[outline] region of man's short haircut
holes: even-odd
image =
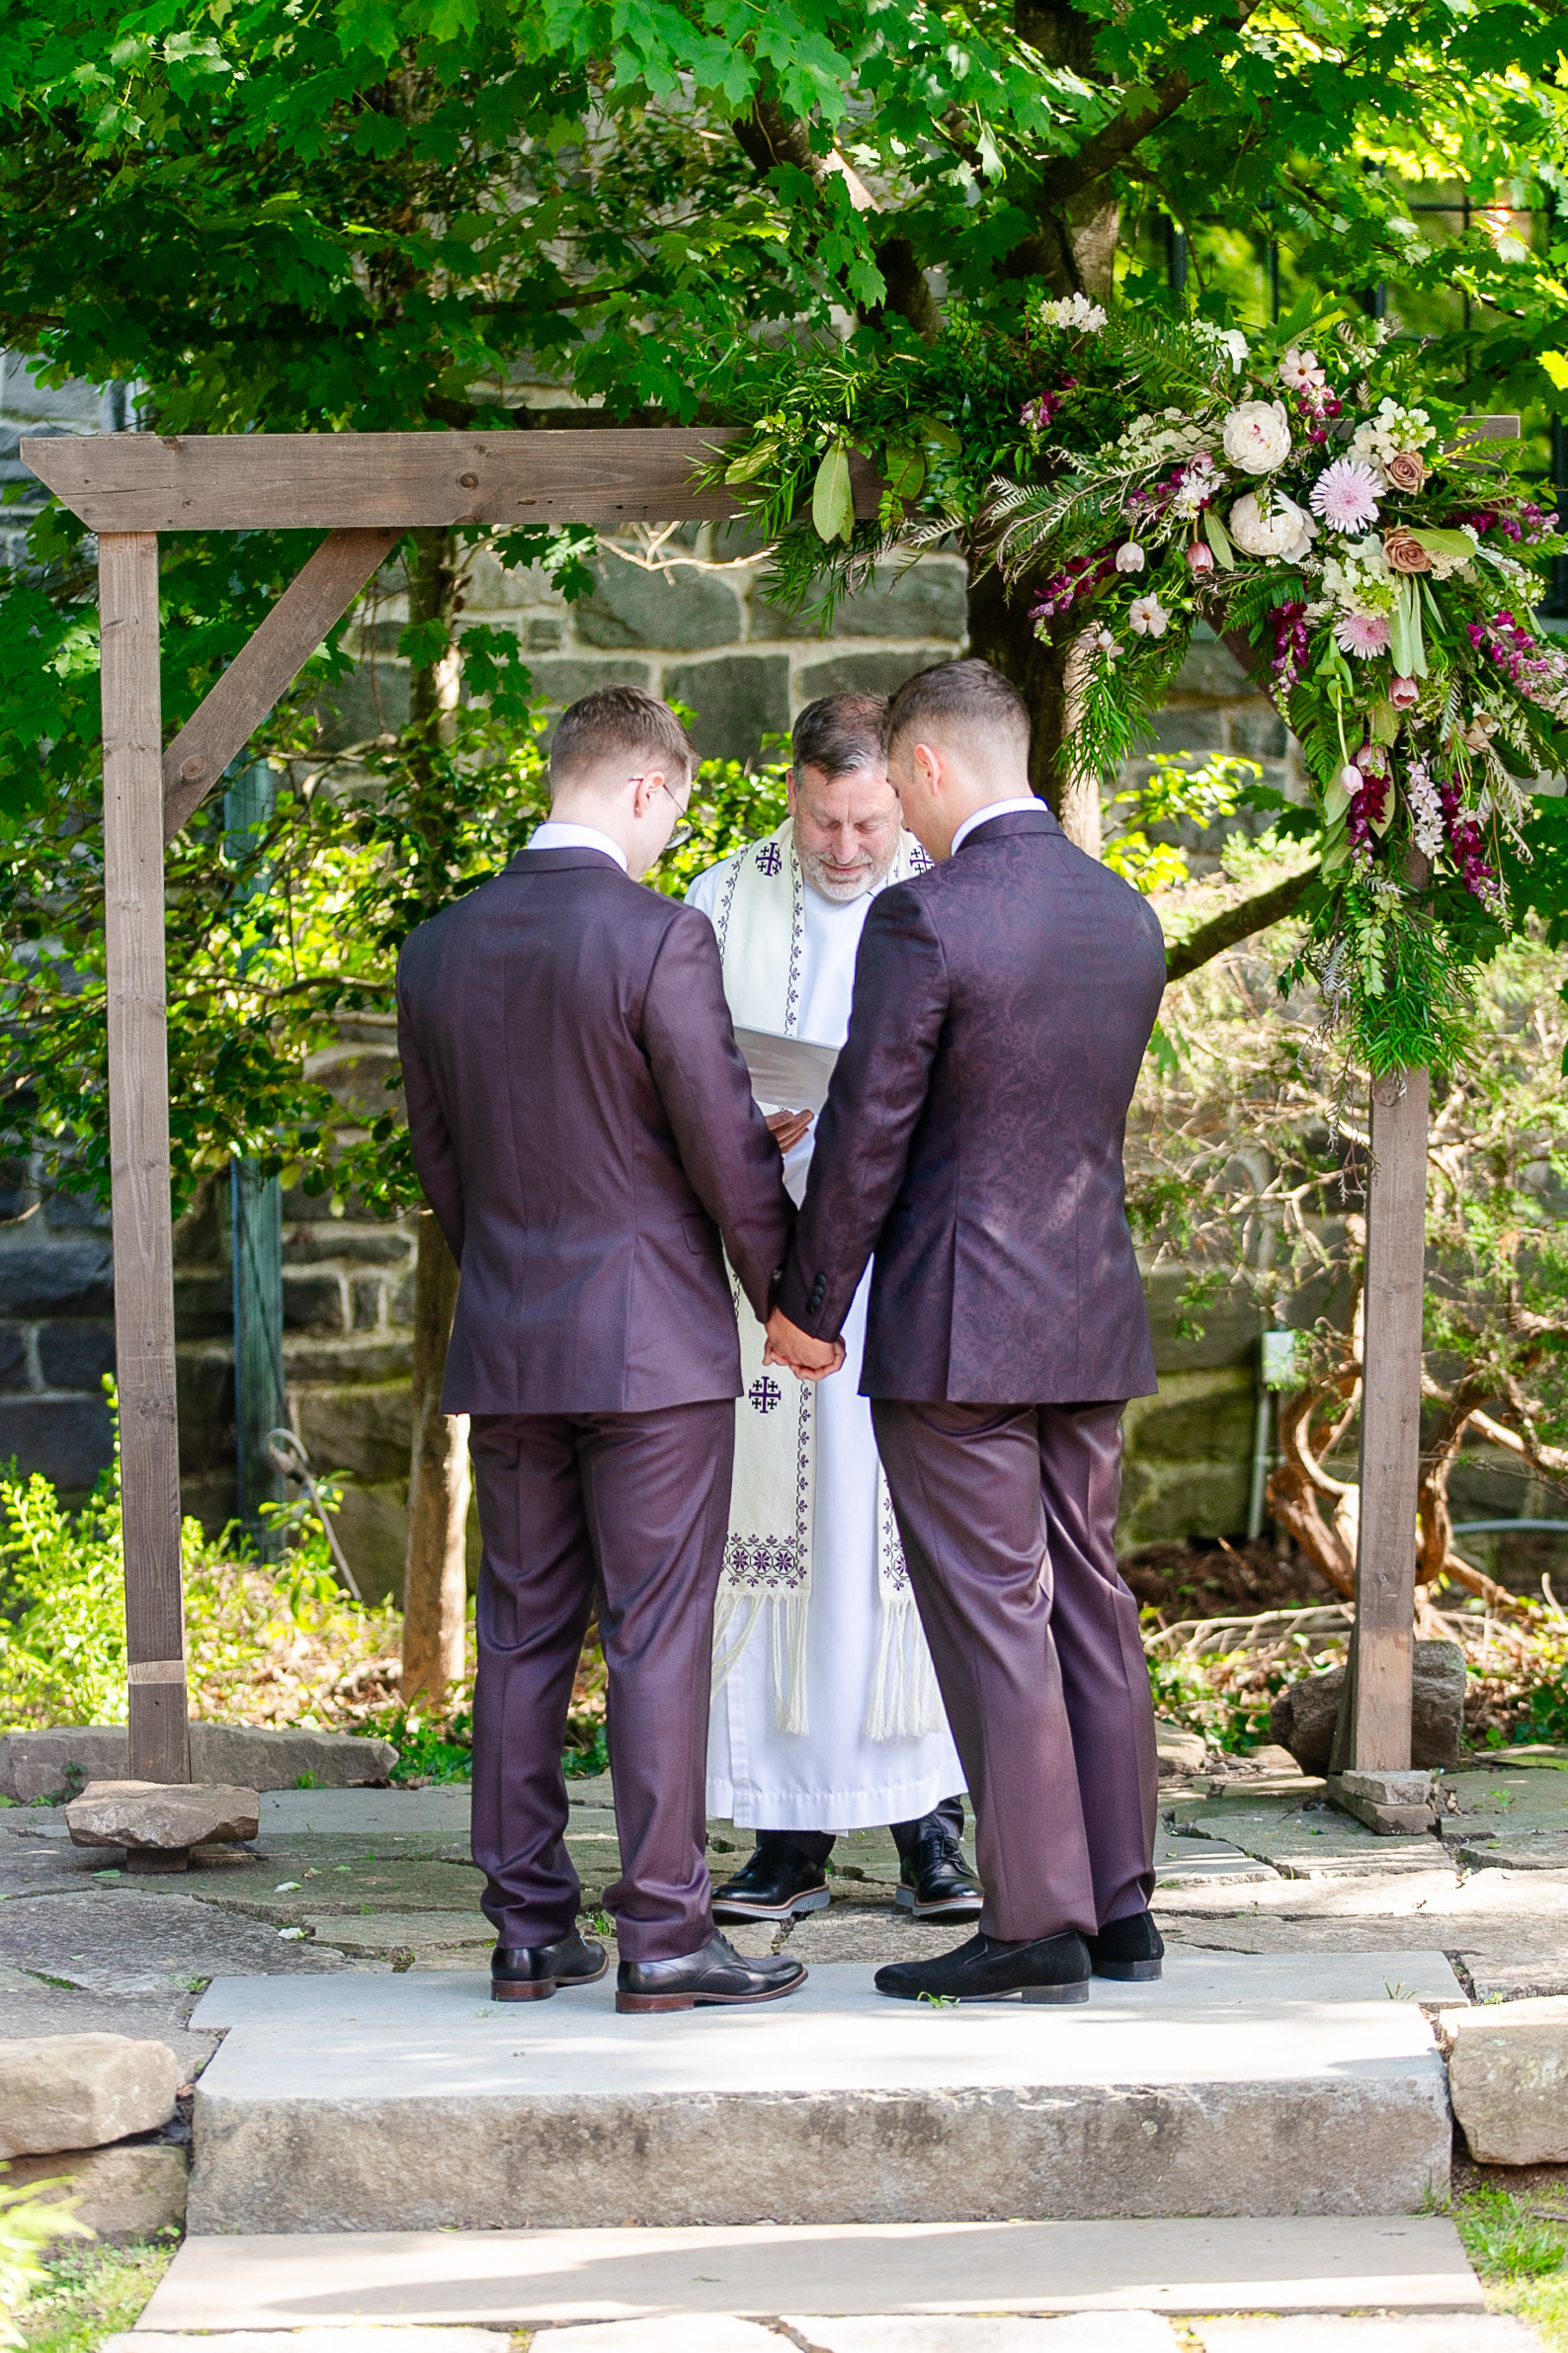
[[[930,727],[948,734],[970,728],[1005,737],[1027,748],[1032,734],[1028,707],[1019,691],[986,661],[975,657],[939,664],[913,675],[894,695],[886,716],[888,749],[914,730]]]
[[[815,700],[800,713],[791,731],[791,759],[797,778],[802,769],[811,768],[830,781],[867,767],[880,768],[885,761],[887,698],[867,693],[846,694]]]
[[[695,773],[699,756],[684,726],[667,704],[642,689],[631,686],[614,686],[594,691],[571,704],[558,721],[550,747],[549,768],[552,792],[592,769],[619,760],[647,764],[687,781]]]

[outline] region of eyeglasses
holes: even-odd
[[[698,829],[693,821],[676,825],[660,856],[667,856],[689,843]],[[693,787],[688,785],[686,801],[681,800],[660,774],[653,779],[660,790],[672,799],[680,817],[685,819]],[[647,774],[626,779],[629,784],[636,785],[650,781]]]

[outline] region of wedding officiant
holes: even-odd
[[[962,1853],[962,1778],[913,1599],[866,1399],[858,1393],[868,1277],[845,1320],[846,1363],[820,1383],[783,1381],[763,1364],[763,1330],[737,1298],[743,1361],[730,1522],[716,1617],[707,1809],[757,1834],[755,1851],[741,1873],[714,1891],[717,1918],[784,1918],[828,1903],[825,1868],[838,1831],[890,1823],[901,1861],[899,1901],[919,1917],[974,1918],[981,1899]],[[848,1029],[857,949],[876,893],[924,869],[926,855],[900,825],[897,798],[886,778],[883,698],[847,694],[812,703],[792,730],[788,818],[771,833],[706,871],[687,892],[718,934],[726,1000],[744,1046],[749,1030],[838,1048]],[[813,1135],[783,1104],[770,1122],[785,1151],[785,1179],[797,1202],[804,1191]]]

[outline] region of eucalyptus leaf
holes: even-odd
[[[1334,872],[1348,861],[1350,854],[1349,834],[1342,833],[1326,843],[1320,863],[1320,870],[1325,876]]]
[[[1235,556],[1232,543],[1223,522],[1211,507],[1204,508],[1202,520],[1206,539],[1219,564],[1227,570],[1235,569]]]
[[[1386,834],[1392,821],[1397,803],[1397,795],[1394,781],[1390,778],[1385,781],[1385,790],[1382,815],[1369,819],[1371,831],[1380,837]]]
[[[726,484],[735,485],[755,479],[769,464],[778,454],[779,444],[776,438],[766,438],[739,457],[726,468],[724,479]]]
[[[827,544],[840,539],[847,543],[853,534],[854,509],[848,450],[841,444],[835,444],[824,457],[815,478],[812,497],[812,521],[818,537]]]
[[[1462,560],[1473,557],[1476,552],[1476,546],[1465,533],[1455,530],[1413,528],[1407,533],[1430,554]]]
[[[1337,776],[1325,788],[1323,798],[1324,813],[1326,825],[1330,827],[1343,822],[1350,803],[1350,794]]]
[[[1415,579],[1409,575],[1401,575],[1398,582],[1396,607],[1391,620],[1390,658],[1397,675],[1421,678],[1427,674],[1428,662],[1422,635],[1420,602]]]

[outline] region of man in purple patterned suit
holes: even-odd
[[[467,1415],[482,1537],[474,1727],[473,1855],[487,1877],[482,1908],[497,1931],[491,1986],[495,1999],[535,1999],[604,1975],[606,1951],[576,1929],[580,1887],[564,1841],[568,1809],[560,1758],[572,1683],[597,1583],[610,1689],[609,1733],[622,1875],[607,1893],[619,1941],[618,2009],[653,2011],[779,1998],[804,1980],[798,1962],[741,1959],[713,1929],[704,1848],[704,1779],[713,1609],[724,1550],[740,1359],[720,1237],[755,1313],[764,1317],[793,1219],[779,1149],[755,1104],[726,1006],[717,945],[707,919],[634,881],[664,852],[691,792],[696,755],[674,713],[640,689],[613,688],[585,697],[561,716],[550,755],[551,815],[504,872],[410,934],[398,963],[399,1039],[415,1168],[461,1271],[442,1406]]]
[[[877,1987],[898,1996],[1086,2000],[1091,1976],[1157,1977],[1163,1946],[1149,1912],[1157,1766],[1152,1709],[1134,1600],[1116,1571],[1114,1540],[1123,1403],[1156,1387],[1146,1306],[1123,1206],[1124,1120],[1164,987],[1164,947],[1154,913],[1126,882],[1074,847],[1029,786],[1029,720],[1022,698],[986,663],[970,660],[928,669],[899,690],[888,714],[888,767],[907,824],[936,864],[872,902],[859,950],[851,1024],[823,1114],[806,1196],[769,1328],[772,1359],[813,1378],[837,1361],[841,1327],[868,1257],[874,1260],[863,1377],[922,1619],[977,1818],[977,1859],[986,1896],[977,1935],[941,1959],[884,1967]]]

